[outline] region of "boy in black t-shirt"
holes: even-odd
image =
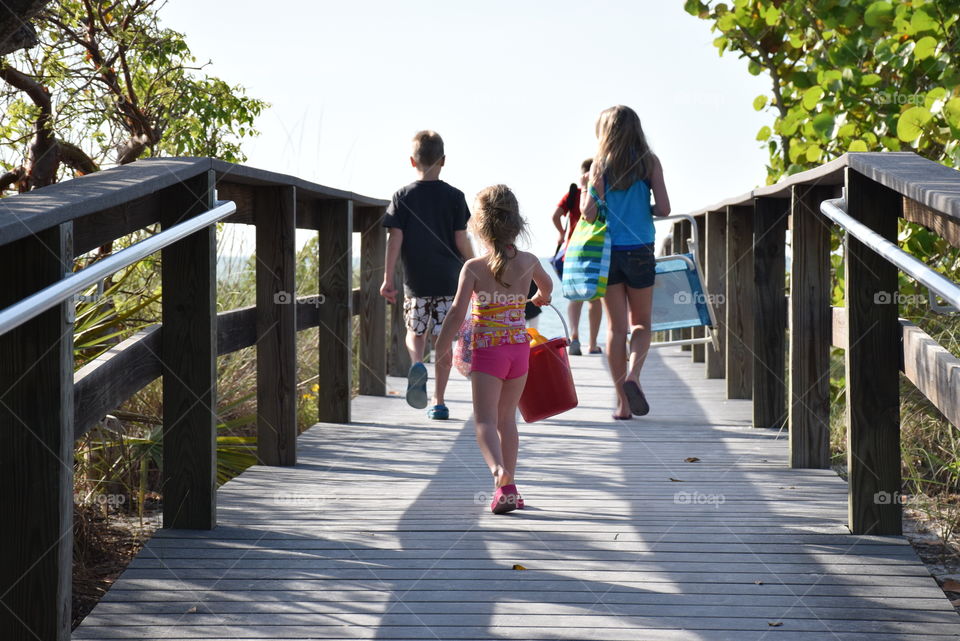
[[[427,372],[423,362],[427,330],[437,336],[457,290],[459,274],[464,261],[474,255],[465,229],[470,215],[463,193],[438,178],[445,161],[443,141],[436,132],[425,130],[417,133],[413,140],[413,153],[409,160],[418,173],[418,180],[398,190],[393,196],[382,224],[389,229],[383,283],[380,292],[391,303],[396,301],[397,292],[393,282],[397,258],[403,261],[405,281],[404,314],[407,331],[405,342],[413,363],[408,374],[407,403],[419,410],[427,406]],[[444,394],[451,367],[450,350],[445,350],[447,357],[437,362],[435,368],[436,383],[432,406],[427,415],[433,419],[444,420],[450,416],[444,401]]]

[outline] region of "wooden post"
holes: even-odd
[[[745,206],[731,206],[727,208],[726,262],[727,268],[727,298],[725,302],[725,321],[727,332],[725,365],[727,394],[728,399],[748,399],[752,398],[754,345],[753,326],[753,251],[752,247],[753,205]]]
[[[322,301],[319,307],[319,375],[318,414],[320,422],[350,423],[350,415],[352,387],[352,257],[353,202],[348,200],[323,200],[316,203],[319,210],[317,218],[319,237],[318,254],[319,276],[319,293]]]
[[[755,200],[753,239],[754,286],[753,309],[754,352],[752,396],[753,400],[753,426],[760,428],[781,428],[786,420],[786,381],[785,362],[786,340],[785,257],[785,236],[790,200],[760,197]]]
[[[791,263],[789,319],[790,335],[789,352],[790,392],[789,415],[790,465],[796,468],[829,468],[829,377],[832,324],[830,268],[830,221],[820,214],[819,207],[822,201],[833,197],[833,187],[803,185],[792,188],[792,259]]]
[[[390,339],[388,360],[389,366],[389,375],[399,377],[406,377],[412,363],[405,343],[406,335],[406,329],[403,314],[403,303],[404,281],[402,263],[398,260],[395,272],[395,287],[398,293],[396,302],[390,305]]]
[[[718,350],[709,345],[705,351],[706,378],[711,379],[723,378],[726,370],[725,363],[727,332],[725,311],[727,278],[726,253],[727,216],[725,211],[713,211],[705,214],[706,222],[705,255],[706,287],[707,293],[713,296],[713,306],[718,325]]]
[[[0,336],[0,495],[3,499],[3,526],[0,530],[0,628],[6,641],[69,641],[71,634],[71,592],[73,541],[73,300],[69,300]],[[57,281],[72,270],[73,255],[72,223],[66,223],[31,235],[0,248],[0,273],[4,274],[0,290],[0,308],[4,308]]]
[[[902,507],[900,503],[901,481],[900,436],[899,361],[898,287],[898,271],[896,267],[847,233],[845,242],[847,330],[846,369],[846,393],[849,490],[849,527],[854,534],[901,535]],[[848,168],[846,174],[848,213],[887,239],[896,242],[903,198],[891,190]]]
[[[705,227],[703,216],[696,216],[695,218],[697,231],[698,245],[696,249],[697,254],[697,258],[702,267],[705,265]],[[705,359],[705,345],[701,344],[697,344],[692,346],[691,354],[692,362],[702,363]],[[707,329],[703,327],[694,327],[692,333],[692,337],[697,338],[702,338],[706,336]]]
[[[253,219],[256,227],[257,422],[257,454],[259,463],[265,465],[292,465],[296,464],[297,412],[296,289],[295,278],[296,188],[292,186],[280,187],[259,187],[254,193]]]
[[[212,225],[162,250],[162,328],[160,357],[163,375],[163,456],[162,477],[163,499],[163,527],[179,529],[212,529],[216,524],[216,426],[217,422],[216,365],[216,228]],[[165,191],[160,225],[165,229],[214,207],[215,173],[210,171]]]
[[[381,207],[358,207],[355,211],[355,230],[361,232],[360,298],[359,363],[359,394],[386,396],[386,302],[379,292],[383,277],[386,242],[386,231],[382,224],[385,209]]]

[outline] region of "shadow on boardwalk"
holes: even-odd
[[[317,426],[301,438],[300,463],[294,468],[253,468],[221,490],[221,526],[214,532],[163,532],[153,540],[79,630],[74,638],[199,639],[612,639],[742,641],[766,639],[933,640],[958,638],[959,619],[907,544],[899,537],[852,537],[844,528],[846,487],[830,470],[787,470],[784,439],[773,432],[749,428],[750,402],[724,400],[722,381],[707,381],[683,352],[653,354],[643,379],[654,410],[647,418],[614,423],[609,417],[612,400],[607,376],[598,358],[574,359],[582,406],[556,420],[521,427],[521,460],[518,481],[529,508],[499,517],[488,512],[490,481],[473,439],[467,382],[456,378],[450,389],[452,422],[431,422],[396,399],[358,398],[354,405],[356,424]]]

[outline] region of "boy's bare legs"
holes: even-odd
[[[411,364],[419,363],[423,362],[423,359],[427,338],[426,334],[417,335],[407,327],[405,341],[405,345],[411,358]]]
[[[495,487],[500,487],[506,472],[501,439],[498,429],[499,404],[503,382],[497,377],[481,372],[471,372],[471,378],[473,397],[474,417],[477,442],[483,457],[494,478]]]
[[[608,286],[603,302],[607,315],[608,330],[607,335],[607,358],[617,397],[617,405],[616,416],[629,418],[632,414],[627,397],[623,390],[622,385],[626,377],[627,369],[627,355],[626,342],[628,327],[628,311],[626,285],[622,283]],[[651,293],[653,288],[648,288]]]
[[[589,339],[588,352],[595,352],[598,346],[597,342],[602,314],[602,301],[599,299],[589,301],[588,305]]]
[[[433,405],[445,405],[444,399],[445,391],[449,378],[452,366],[452,350],[446,350],[446,357],[438,358],[435,364],[435,390],[433,398]],[[435,353],[440,350],[435,349]]]

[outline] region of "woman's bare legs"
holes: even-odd
[[[629,307],[629,315],[631,327],[630,334],[630,344],[629,365],[626,375],[626,380],[635,381],[639,386],[639,379],[640,373],[650,348],[652,335],[651,326],[653,287],[638,289],[626,287],[626,295]]]
[[[617,397],[617,406],[616,415],[622,417],[628,417],[632,415],[627,397],[623,391],[622,386],[627,374],[627,356],[626,343],[628,327],[628,309],[627,288],[625,284],[608,285],[603,301],[607,316],[607,358]]]
[[[574,340],[579,340],[579,325],[583,302],[578,300],[573,302],[573,300],[568,303],[568,317],[570,325],[571,339]]]

